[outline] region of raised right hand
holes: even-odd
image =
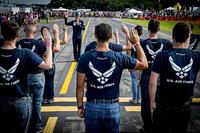
[[[136,44],[140,42],[140,40],[139,36],[137,32],[137,29],[136,31],[133,27],[130,31],[130,35],[129,40],[132,44]]]

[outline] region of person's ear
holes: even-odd
[[[18,38],[20,34],[19,33],[19,29],[16,33],[16,38]]]
[[[175,42],[177,42],[175,40],[175,36],[172,34],[172,41]]]

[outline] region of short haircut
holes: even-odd
[[[1,26],[1,33],[4,39],[4,40],[8,41],[13,40],[17,38],[17,32],[19,32],[19,26],[16,22],[12,21],[6,21],[2,23]]]
[[[105,42],[109,40],[111,37],[112,39],[112,29],[110,25],[103,23],[100,24],[96,26],[95,27],[95,35],[98,41],[101,42]]]
[[[38,24],[34,21],[32,21],[25,24],[24,32],[27,33],[32,33],[36,32],[36,24]]]
[[[160,27],[160,21],[156,19],[153,19],[149,21],[148,26],[148,30],[153,33],[157,33],[159,31]]]
[[[43,38],[43,30],[46,29],[50,32],[50,31],[49,27],[45,26],[43,26],[40,31]]]
[[[186,41],[188,38],[191,32],[191,30],[190,25],[184,22],[180,22],[176,24],[173,29],[173,33],[172,33],[176,42],[181,43],[187,42]]]
[[[138,25],[135,27],[135,30],[137,30],[139,36],[141,36],[143,34],[143,30],[142,26]]]

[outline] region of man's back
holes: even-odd
[[[20,48],[26,48],[30,50],[38,55],[42,58],[43,58],[44,54],[46,51],[46,47],[43,41],[42,40],[28,39],[23,39],[17,42],[17,47]]]
[[[119,85],[122,72],[123,69],[131,69],[135,68],[136,60],[120,53],[112,52],[114,51],[101,52],[94,50],[91,51],[86,53],[82,55],[79,61],[79,64],[77,68],[77,71],[81,73],[85,73],[87,78],[87,88],[88,88],[87,92],[86,97],[90,99],[114,99],[119,97]]]
[[[163,50],[171,49],[172,47],[172,43],[169,41],[165,39],[151,39],[149,38],[141,42],[141,45],[146,55],[149,66],[148,69],[143,70],[142,73],[142,77],[141,79],[144,84],[148,85],[149,81],[149,79],[151,71],[151,66],[153,65],[156,55]]]
[[[12,50],[8,50],[0,49],[0,61],[1,59],[0,66],[0,80],[1,96],[2,96],[23,97],[28,95],[26,76],[31,70],[31,69],[38,68],[38,66],[43,60],[37,56],[36,56],[29,50],[16,49],[18,48]]]
[[[196,79],[196,77],[200,67],[200,53],[191,51],[188,49],[171,49],[159,53],[156,58],[156,59],[152,68],[152,72],[153,71],[160,74],[160,88],[162,88],[158,93],[158,95],[163,98],[161,99],[166,103],[170,103],[170,105],[178,106],[182,105],[186,102],[189,101],[193,94],[193,90]],[[181,93],[183,95],[180,95],[180,91]],[[170,95],[170,100],[169,98]]]

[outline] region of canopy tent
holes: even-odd
[[[60,8],[52,9],[52,11],[65,11],[69,10],[62,7],[58,7]]]
[[[131,13],[132,13],[135,14],[133,13],[138,14],[142,14],[144,12],[136,10],[135,9],[131,9],[126,12]]]
[[[196,8],[198,9],[192,11],[191,13],[194,14],[199,14],[200,12],[200,7]]]
[[[178,2],[172,7],[176,10],[174,11],[180,11],[182,7]]]
[[[176,9],[172,7],[169,7],[163,10],[171,11],[174,11]]]

